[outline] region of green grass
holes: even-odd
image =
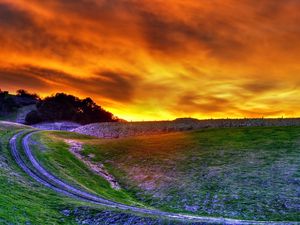
[[[12,159],[8,146],[8,142],[14,133],[23,129],[22,127],[5,125],[0,124],[0,204],[0,224],[24,224],[28,223],[35,224],[75,224],[74,218],[65,218],[60,212],[60,210],[74,207],[75,201],[63,197],[43,187],[36,183],[22,172]]]
[[[300,127],[274,127],[264,128],[255,128],[208,129],[200,131],[120,139],[103,140],[80,137],[76,136],[71,138],[80,138],[85,144],[83,155],[95,154],[94,161],[103,163],[126,190],[130,194],[140,201],[147,205],[174,212],[181,212],[200,215],[217,216],[245,219],[300,221],[299,209],[300,205]],[[67,136],[60,133],[58,135]]]
[[[87,218],[93,220],[93,216],[97,220],[106,221],[108,214],[112,216],[117,224],[121,221],[125,221],[133,219],[143,218],[143,215],[133,214],[83,202],[75,200],[57,193],[43,186],[35,181],[22,171],[14,161],[11,155],[9,147],[9,139],[16,133],[23,130],[27,132],[31,130],[27,127],[23,126],[12,125],[0,122],[0,224],[71,224],[79,224],[75,221],[85,221]],[[71,213],[69,216],[63,215],[62,211],[67,210]],[[21,143],[19,139],[18,143],[19,147]]]
[[[28,127],[9,124],[0,122],[0,224],[71,224],[85,223],[88,221],[93,224],[97,223],[102,224],[108,224],[106,221],[112,221],[109,224],[127,224],[131,221],[140,221],[141,223],[158,224],[182,224],[177,221],[171,221],[166,219],[143,215],[138,213],[133,213],[91,204],[84,202],[78,201],[57,193],[36,182],[21,170],[12,158],[9,147],[9,139],[16,133],[20,131],[28,132],[32,129]],[[78,168],[74,169],[67,166],[64,172],[70,177],[69,171],[77,178],[72,178],[77,185],[83,185],[96,192],[100,190],[103,195],[106,191],[108,196],[115,199],[124,197],[123,202],[132,203],[131,199],[125,192],[116,193],[109,188],[103,181],[95,178],[89,179],[90,174],[86,170],[77,160],[75,163],[79,163],[79,169],[84,174],[77,174]],[[57,154],[68,150],[59,140],[53,140],[53,144],[47,136],[51,137],[51,133],[46,133],[43,139],[43,143],[36,142],[35,145],[41,147],[45,143],[45,139],[47,139],[51,147],[62,149]],[[89,138],[79,135],[58,132],[58,134],[67,137],[71,137],[75,136],[84,140],[89,140]],[[72,162],[72,160],[62,160],[62,164]],[[63,153],[61,156],[68,158],[70,155]],[[21,137],[18,141],[19,149],[21,142]],[[47,150],[47,148],[43,148],[39,150]],[[95,181],[101,181],[95,185]],[[54,159],[54,166],[57,162]],[[62,212],[67,212],[68,216]],[[48,160],[52,160],[51,156]]]
[[[123,190],[114,190],[104,178],[94,173],[82,162],[75,157],[69,150],[69,146],[61,139],[56,138],[53,134],[59,135],[64,138],[74,138],[78,139],[89,140],[89,137],[72,133],[64,132],[42,132],[33,135],[34,144],[32,146],[33,151],[39,162],[49,171],[50,171],[58,177],[77,187],[99,195],[107,199],[126,204],[135,205],[141,205]]]
[[[77,224],[76,219],[83,221],[87,218],[92,218],[100,213],[104,215],[111,214],[118,218],[116,215],[120,214],[126,218],[137,217],[133,214],[128,214],[96,205],[93,205],[88,203],[75,200],[57,193],[36,182],[21,170],[12,158],[9,147],[9,139],[16,133],[23,130],[27,132],[31,130],[27,127],[7,124],[0,122],[0,224]],[[74,213],[66,217],[61,211],[66,210]],[[20,145],[20,139],[18,144]]]
[[[166,211],[179,212],[200,215],[217,216],[243,219],[300,221],[299,209],[300,205],[300,127],[274,127],[270,128],[251,128],[207,129],[199,131],[187,132],[119,139],[103,140],[66,132],[43,132],[34,135],[32,146],[37,158],[45,167],[56,175],[79,187],[101,195],[109,199],[129,204],[142,204],[146,206],[159,208]],[[10,154],[8,147],[8,140],[16,132],[26,128],[15,126],[0,124],[0,224],[24,224],[28,221],[32,224],[75,224],[75,218],[62,215],[61,211],[65,209],[75,209],[80,206],[89,205],[60,195],[38,184],[21,171],[15,163]],[[103,163],[107,170],[116,177],[123,189],[119,191],[113,190],[105,180],[94,174],[81,162],[76,159],[68,150],[68,146],[64,143],[63,139],[76,139],[84,143],[83,155],[95,154],[94,161]],[[100,207],[93,206],[96,210],[106,210]]]

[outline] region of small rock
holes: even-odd
[[[65,216],[70,216],[71,212],[71,211],[66,209],[66,210],[61,211],[61,213]]]

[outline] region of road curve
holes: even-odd
[[[174,213],[164,212],[159,210],[143,208],[139,207],[131,206],[105,199],[101,197],[77,188],[65,182],[58,178],[54,175],[49,172],[37,161],[32,152],[28,143],[31,136],[37,132],[32,132],[28,134],[23,138],[22,142],[22,146],[26,156],[31,164],[30,166],[26,165],[20,154],[17,144],[17,139],[24,134],[24,130],[23,132],[18,133],[11,138],[10,143],[11,152],[14,159],[21,169],[36,181],[53,190],[57,192],[68,196],[75,199],[104,206],[111,208],[115,208],[137,213],[140,213],[153,216],[165,217],[165,218],[191,222],[215,223],[226,224],[278,224],[295,225],[300,223],[296,222],[286,222],[264,221],[239,220],[235,219],[210,217],[196,216]]]

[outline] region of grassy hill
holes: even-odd
[[[1,123],[0,126],[0,139],[1,143],[0,160],[0,224],[24,224],[28,223],[37,224],[62,222],[65,221],[71,223],[71,220],[66,221],[63,215],[59,213],[60,208],[66,207],[66,205],[73,204],[69,199],[59,196],[38,184],[37,184],[30,178],[25,175],[17,166],[14,162],[10,154],[8,147],[8,141],[15,132],[26,129],[26,127],[9,125]]]
[[[281,220],[300,221],[299,213],[300,203],[299,191],[300,179],[300,127],[262,127],[258,128],[234,128],[210,129],[198,131],[149,136],[131,138],[104,140],[66,133],[52,132],[49,141],[49,134],[45,132],[38,137],[47,146],[51,146],[61,138],[67,138],[76,139],[84,143],[83,155],[87,157],[93,155],[92,161],[103,163],[108,170],[115,176],[128,195],[146,205],[162,209],[167,211],[219,217],[223,216],[232,218],[262,220]],[[39,153],[41,159],[43,154],[52,159],[47,162],[52,164],[60,162],[61,168],[67,168],[72,164],[66,160],[66,149],[61,152],[56,151]],[[69,173],[75,177],[78,173]],[[94,184],[89,187],[95,188]]]
[[[300,183],[300,127],[261,127],[259,128],[236,128],[208,129],[196,131],[117,139],[104,140],[67,132],[53,132],[44,131],[33,135],[31,142],[34,154],[43,166],[60,178],[75,186],[112,200],[130,205],[136,205],[148,208],[157,208],[166,211],[209,216],[259,220],[300,221],[299,209],[300,205],[299,189]],[[183,224],[178,222],[118,211],[77,201],[54,192],[37,183],[29,177],[15,164],[8,147],[8,140],[18,131],[30,131],[31,127],[0,123],[0,224],[82,224],[86,221],[90,224],[122,224],[134,221],[138,224]],[[106,180],[90,171],[88,167],[71,154],[65,140],[75,140],[83,144],[82,155],[95,163],[102,163],[109,173],[117,179],[121,186],[121,190],[113,190]]]
[[[16,164],[12,157],[9,147],[9,140],[16,132],[25,131],[24,135],[32,130],[30,127],[4,122],[0,122],[0,224],[88,224],[125,224],[132,221],[136,224],[167,224],[171,221],[117,210],[118,209],[106,208],[76,200],[57,193],[36,182],[22,171]],[[81,174],[81,178],[77,177],[75,172],[72,176],[76,178],[75,183],[78,181],[78,186],[83,179],[89,182],[85,185],[91,190],[95,187],[95,192],[100,191],[105,196],[103,190],[107,189],[107,194],[113,198],[119,197],[112,191],[110,194],[111,189],[101,178],[96,177],[87,170],[80,162],[66,154],[66,148],[62,148],[60,153],[65,152],[63,161],[68,163],[74,161],[75,168],[66,167],[63,172],[69,173],[78,170],[86,174]],[[124,201],[128,203],[127,197],[123,193]],[[182,224],[180,223],[172,220],[172,224]],[[61,144],[59,143],[53,143],[54,146]],[[21,146],[20,139],[19,141],[19,149]],[[90,180],[88,175],[92,175]],[[38,143],[34,143],[42,147]],[[129,201],[132,198],[128,197]]]

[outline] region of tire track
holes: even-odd
[[[61,194],[66,195],[72,198],[99,205],[105,206],[111,208],[119,209],[127,211],[134,213],[139,213],[151,216],[166,217],[164,218],[170,219],[189,222],[216,223],[225,224],[268,224],[275,224],[279,225],[283,224],[287,225],[295,225],[300,223],[296,222],[292,222],[258,221],[244,220],[221,218],[198,216],[194,216],[174,213],[164,212],[159,210],[153,209],[149,209],[132,206],[130,206],[105,199],[101,197],[76,188],[61,180],[54,175],[49,172],[37,161],[32,152],[28,143],[30,138],[33,134],[37,132],[32,132],[28,134],[23,138],[22,143],[23,149],[34,170],[27,166],[21,157],[19,150],[18,152],[17,139],[26,132],[24,131],[13,136],[10,141],[10,146],[12,155],[16,162],[22,170],[39,183]]]

